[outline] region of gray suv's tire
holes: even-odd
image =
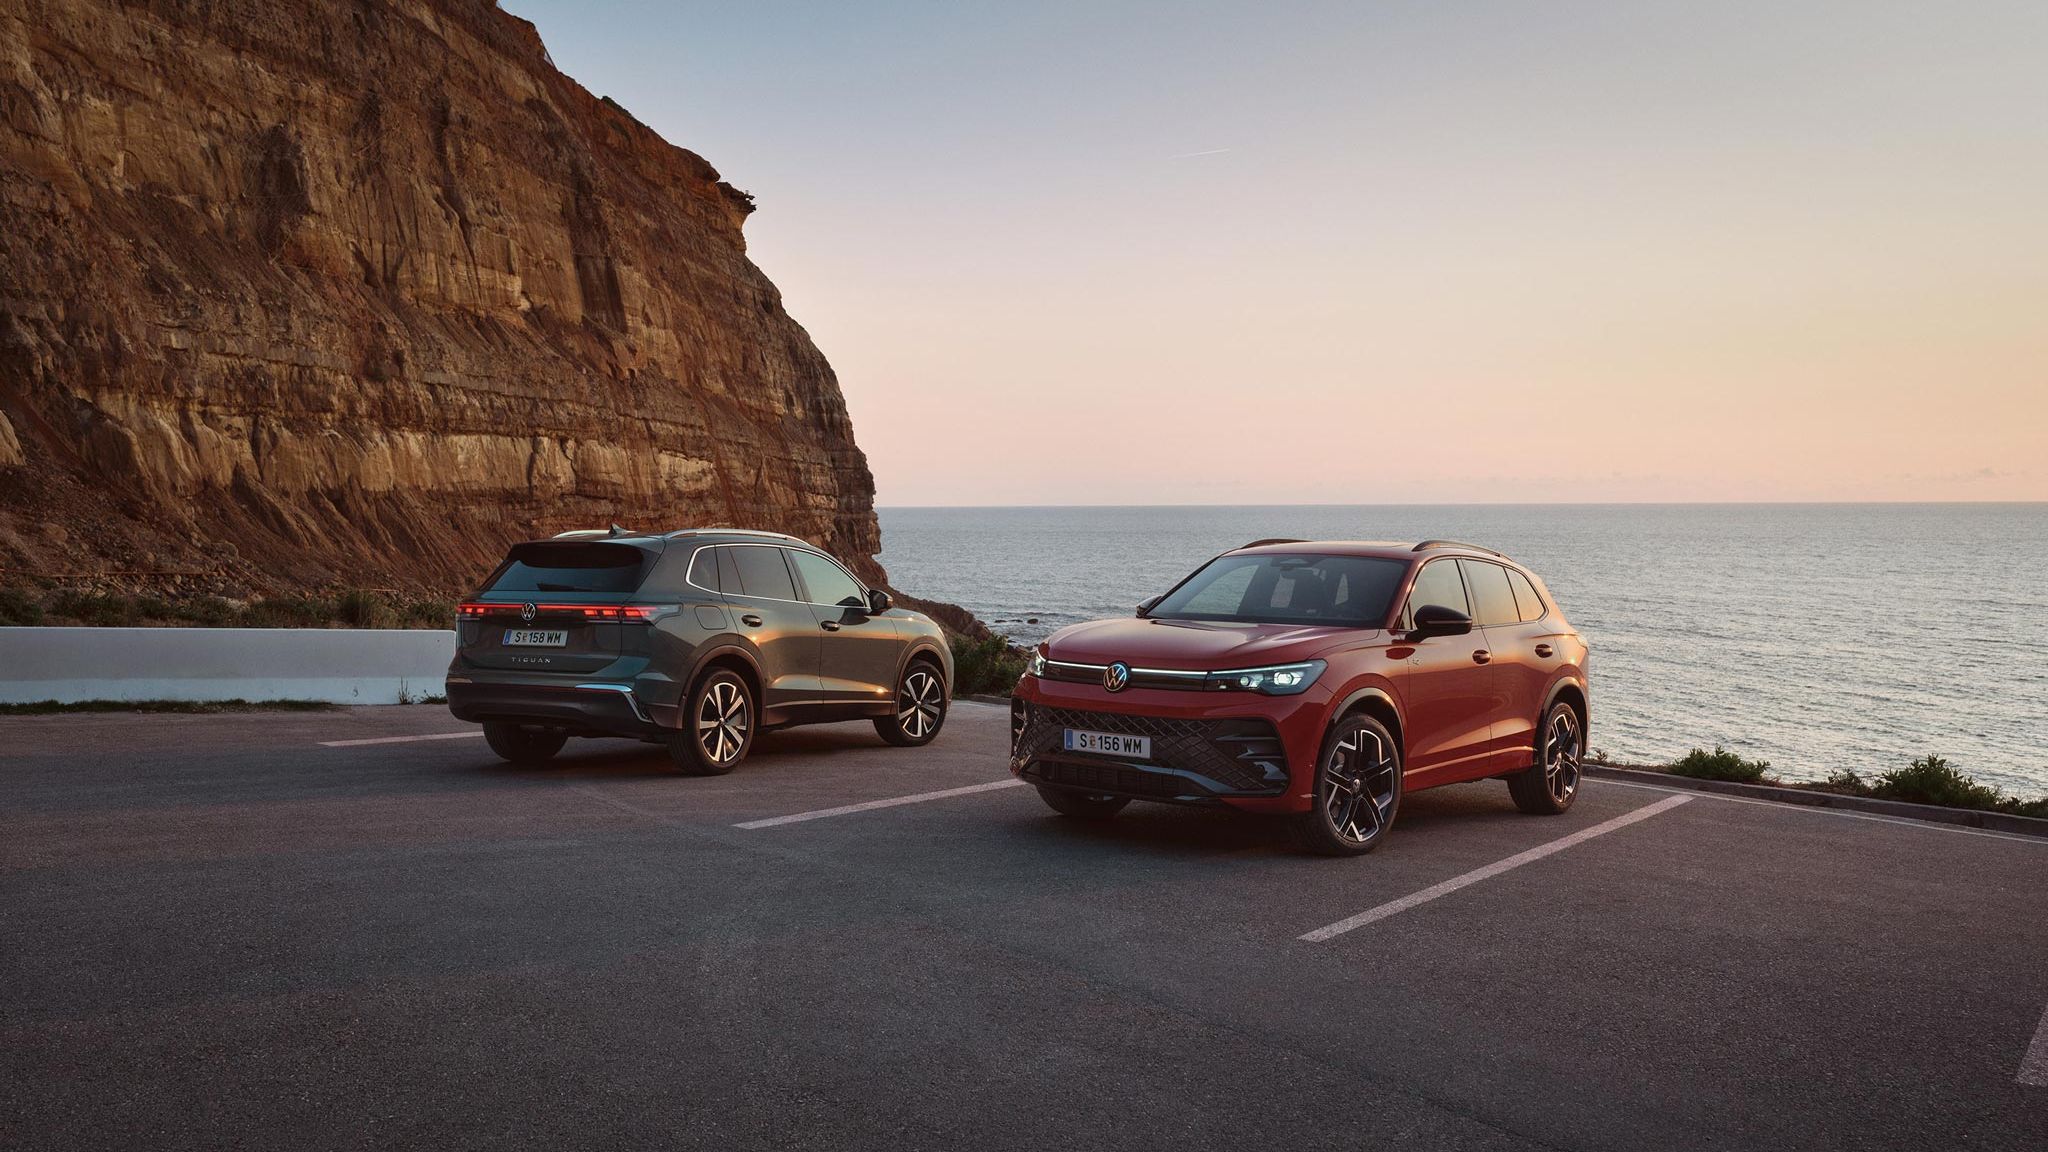
[[[908,747],[928,744],[937,736],[944,723],[948,709],[946,688],[940,670],[928,660],[918,659],[908,664],[899,680],[894,698],[896,711],[890,716],[874,718],[873,725],[882,739],[891,745]]]
[[[689,775],[722,775],[730,772],[748,755],[757,725],[754,700],[745,679],[729,669],[719,668],[703,678],[692,692],[682,716],[682,730],[669,737],[667,748],[677,770]]]
[[[532,766],[546,762],[556,755],[566,743],[567,734],[559,729],[540,728],[509,721],[487,721],[482,725],[488,746],[504,760],[521,766]]]

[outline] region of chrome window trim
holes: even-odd
[[[732,542],[708,542],[697,545],[686,568],[685,584],[715,596],[778,603],[799,604],[808,607],[848,607],[844,605],[821,605],[805,600],[792,600],[741,593],[732,593],[707,588],[690,579],[690,573],[694,571],[697,553],[710,548],[769,548],[781,551],[802,551],[824,558],[842,571],[861,589],[864,596],[872,593],[870,588],[842,564],[828,554],[813,548],[794,548],[782,544],[736,541]],[[791,566],[792,585],[799,583],[801,578]]]

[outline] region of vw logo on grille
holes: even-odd
[[[1113,662],[1105,668],[1103,679],[1104,688],[1111,693],[1121,692],[1129,685],[1130,667],[1122,662]]]
[[[536,604],[529,602],[522,605],[520,612],[520,617],[523,622],[531,623],[536,618],[537,612]]]

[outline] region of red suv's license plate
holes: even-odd
[[[1065,729],[1064,750],[1071,752],[1081,752],[1146,759],[1150,757],[1150,741],[1149,737],[1071,729]]]

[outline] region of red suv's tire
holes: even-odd
[[[1318,854],[1334,856],[1362,855],[1377,848],[1391,831],[1402,795],[1402,752],[1386,728],[1367,714],[1354,713],[1341,718],[1325,738],[1316,767],[1313,809],[1295,818],[1295,831],[1304,848]]]
[[[1507,778],[1511,795],[1517,807],[1525,814],[1560,815],[1573,805],[1579,790],[1584,743],[1583,729],[1576,712],[1568,703],[1559,701],[1547,712],[1538,733],[1537,760],[1527,769]]]

